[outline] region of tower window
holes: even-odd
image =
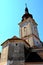
[[[24,36],[26,36],[26,27],[24,27]]]
[[[24,27],[24,31],[26,31],[26,27]]]

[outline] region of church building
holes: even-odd
[[[38,27],[38,25],[34,19],[33,18],[32,14],[29,13],[27,6],[26,5],[25,12],[24,14],[23,14],[21,22],[19,23],[20,37],[19,39],[17,36],[11,37],[13,38],[8,39],[3,43],[1,44],[2,48],[2,53],[0,55],[0,65],[43,65],[43,49],[42,42],[39,37],[38,30],[37,25]]]

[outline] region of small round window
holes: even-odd
[[[18,45],[16,42],[16,47]]]

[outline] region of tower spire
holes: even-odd
[[[26,8],[25,9],[25,13],[28,13],[27,3],[25,3]]]
[[[29,13],[26,2],[25,4],[25,12],[22,17],[22,22],[25,18],[26,19],[30,17],[33,18],[32,14]]]

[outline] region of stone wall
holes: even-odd
[[[24,22],[20,28],[20,31],[21,37],[24,37],[29,35],[32,34],[31,24],[32,23],[27,20],[25,23]]]
[[[43,62],[28,62],[30,63],[25,63],[25,65],[43,65]]]
[[[8,54],[8,52],[9,46],[6,47],[2,49],[1,58],[1,62],[7,62]]]
[[[13,61],[11,65],[24,65],[24,59],[25,61],[24,54],[24,44],[19,42],[20,43],[15,42],[17,43],[13,42],[12,43],[11,42],[9,46],[8,59],[9,61]]]

